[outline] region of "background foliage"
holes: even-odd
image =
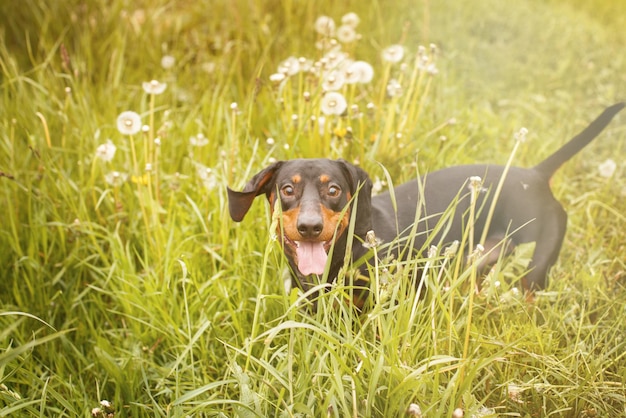
[[[0,333],[0,416],[91,416],[145,416],[401,416],[418,406],[425,416],[452,416],[459,407],[469,416],[618,416],[626,413],[625,203],[624,116],[619,117],[600,138],[556,174],[552,188],[570,215],[568,234],[549,288],[530,304],[513,291],[522,254],[496,271],[490,286],[472,299],[466,286],[473,271],[455,271],[453,261],[441,257],[425,285],[431,290],[419,301],[404,272],[380,279],[379,303],[361,317],[341,303],[341,285],[328,292],[315,315],[298,308],[299,293],[282,289],[283,258],[270,233],[266,206],[259,201],[241,225],[228,219],[225,185],[237,188],[272,159],[321,156],[355,159],[380,183],[405,181],[429,170],[471,162],[504,163],[511,151],[513,133],[524,125],[530,132],[514,163],[530,167],[555,150],[609,104],[626,99],[625,4],[607,0],[387,2],[270,0],[152,1],[106,0],[53,2],[26,0],[0,2]],[[297,79],[282,91],[269,78],[288,56],[320,59],[314,22],[322,14],[338,20],[349,11],[358,14],[361,39],[344,48],[353,58],[368,61],[376,72],[372,82],[354,89],[349,116],[328,117],[319,131],[319,87],[305,103]],[[414,62],[390,66],[381,60],[381,52],[391,44],[402,44],[410,58],[424,45],[438,73],[424,74],[418,89],[407,88]],[[147,129],[131,136],[120,134],[115,123],[119,114],[129,109],[140,114]],[[168,84],[163,95],[147,94],[141,83],[155,79]],[[95,151],[109,139],[117,150],[111,162],[98,158]],[[386,95],[392,77],[401,80],[402,93],[396,98]],[[608,178],[598,169],[608,158],[617,164]],[[162,66],[164,56],[174,57],[172,67]]]

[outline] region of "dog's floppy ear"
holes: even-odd
[[[356,215],[355,234],[363,239],[368,232],[373,229],[372,220],[371,204],[372,182],[367,173],[362,169],[340,158],[338,162],[350,181],[351,195],[353,196],[358,193]]]
[[[229,208],[229,212],[232,219],[238,223],[242,220],[250,208],[255,197],[261,194],[270,192],[274,184],[273,177],[283,162],[279,161],[272,164],[255,175],[245,186],[242,192],[235,191],[227,187]]]

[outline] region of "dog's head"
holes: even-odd
[[[371,212],[371,181],[365,171],[343,160],[313,159],[300,159],[274,163],[257,174],[249,181],[241,192],[228,189],[229,207],[231,218],[238,222],[242,220],[250,208],[255,197],[265,193],[273,211],[277,199],[280,203],[282,219],[278,223],[285,253],[303,276],[323,273],[326,265],[329,250],[334,241],[343,236],[349,224],[352,205],[347,207],[355,199],[357,203],[354,235],[363,238],[372,229]],[[343,258],[343,253],[336,256]]]

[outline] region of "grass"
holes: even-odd
[[[259,200],[243,223],[234,225],[227,215],[226,184],[237,189],[272,159],[325,156],[356,160],[382,183],[400,183],[435,168],[471,162],[505,163],[513,151],[513,133],[526,126],[529,140],[516,149],[514,165],[532,166],[548,155],[608,105],[625,99],[624,5],[610,1],[553,0],[506,3],[493,0],[460,2],[273,2],[265,0],[200,2],[178,1],[67,1],[52,6],[43,0],[26,0],[21,7],[0,3],[0,201],[4,212],[0,222],[0,416],[91,416],[93,408],[100,408],[99,416],[334,416],[404,416],[412,403],[426,416],[454,416],[458,407],[468,416],[619,416],[626,413],[625,262],[624,116],[618,118],[597,141],[558,172],[552,187],[570,215],[568,233],[548,288],[530,304],[514,290],[529,254],[528,247],[498,265],[478,295],[469,291],[476,271],[460,267],[459,258],[439,247],[427,260],[425,279],[417,289],[409,281],[416,264],[384,260],[371,274],[376,303],[360,316],[342,302],[351,286],[335,284],[319,300],[316,314],[301,308],[305,295],[283,289],[284,258],[269,230],[268,206]],[[358,13],[360,40],[344,47],[351,57],[372,63],[375,73],[373,82],[342,89],[348,100],[348,117],[325,115],[320,111],[321,91],[314,78],[292,76],[280,87],[269,78],[287,56],[321,58],[312,24],[322,13],[338,20],[347,12]],[[118,132],[115,119],[125,110],[136,111],[148,128],[130,136]],[[383,63],[380,51],[396,42],[405,45],[405,65]],[[95,150],[109,139],[118,148],[111,162],[97,159]],[[146,94],[141,83],[155,79],[168,84],[164,94]],[[412,61],[421,44],[436,76]],[[618,164],[611,178],[602,177],[597,168],[610,157]],[[389,98],[386,89],[392,78],[398,80],[403,94]],[[170,69],[160,65],[164,55],[176,58]]]

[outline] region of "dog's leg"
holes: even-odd
[[[528,266],[530,270],[522,282],[524,288],[531,291],[544,289],[547,284],[547,277],[549,270],[554,264],[558,257],[566,230],[567,220],[567,214],[560,205],[556,206],[553,209],[546,212],[542,218],[539,227],[540,232],[535,236],[536,242],[532,259]]]

